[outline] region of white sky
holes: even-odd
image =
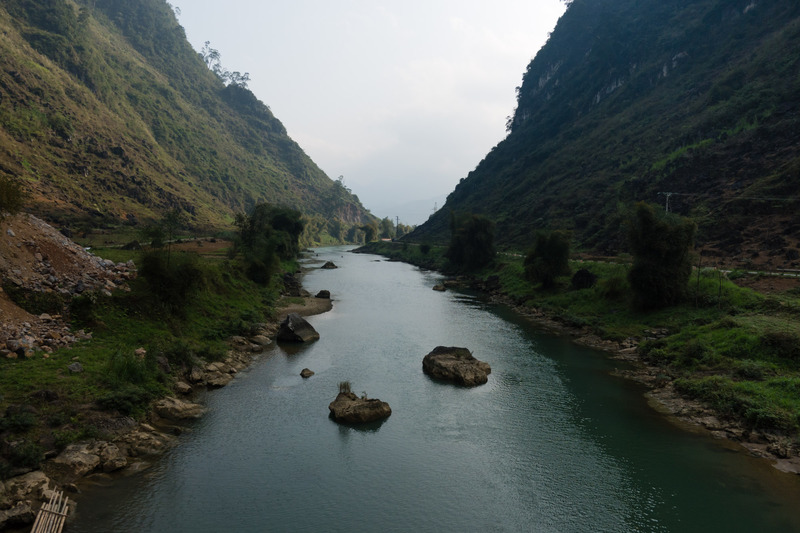
[[[272,110],[291,136],[332,180],[340,176],[373,214],[409,224],[421,224],[467,174],[505,137],[505,124],[515,105],[515,91],[528,64],[544,43],[566,7],[558,0],[171,0],[180,10],[179,20],[197,51],[207,41],[220,52],[224,69],[250,73],[249,89]]]

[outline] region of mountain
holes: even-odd
[[[441,210],[409,237],[415,240],[443,241],[449,238],[449,213],[464,211],[486,215],[497,223],[497,242],[508,247],[528,247],[537,229],[569,229],[582,248],[614,253],[625,249],[623,213],[638,200],[656,203],[698,220],[698,242],[706,254],[728,257],[784,254],[796,260],[800,229],[800,99],[800,4],[795,0],[574,0],[524,74],[507,136],[456,187]]]
[[[327,177],[288,135],[282,123],[246,88],[246,77],[223,77],[211,71],[201,55],[192,49],[170,5],[163,0],[5,0],[0,6],[0,177],[22,180],[30,195],[29,210],[59,225],[114,223],[156,219],[175,207],[185,212],[195,228],[218,228],[232,223],[236,213],[244,212],[260,201],[292,207],[321,222],[336,221],[336,230],[376,220],[349,191]]]

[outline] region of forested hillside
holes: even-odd
[[[289,136],[280,121],[247,89],[245,77],[221,77],[209,69],[202,56],[192,49],[170,5],[164,0],[7,0],[0,4],[0,178],[21,180],[30,195],[29,210],[60,225],[126,222],[132,224],[162,216],[168,210],[177,208],[186,213],[195,228],[215,228],[232,223],[235,215],[262,201],[299,209],[324,229],[341,234],[347,227],[375,220],[346,188],[328,178]]]
[[[536,229],[572,229],[576,242],[585,249],[613,253],[625,251],[624,212],[637,201],[654,202],[698,221],[698,243],[707,255],[743,260],[768,257],[796,263],[800,221],[800,71],[800,3],[794,0],[573,0],[543,48],[529,64],[518,92],[517,106],[508,123],[509,133],[449,195],[446,205],[410,237],[417,241],[448,239],[450,212],[469,212],[486,215],[497,223],[497,242],[510,247],[529,247]]]

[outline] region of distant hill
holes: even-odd
[[[230,224],[235,215],[262,201],[289,206],[318,219],[318,224],[336,223],[335,231],[376,220],[347,189],[327,177],[286,132],[280,121],[246,87],[245,79],[224,80],[209,69],[201,56],[192,49],[169,4],[163,0],[6,0],[0,4],[0,174],[23,181],[32,198],[30,210],[56,224],[136,222],[160,217],[167,209],[178,208],[186,212],[196,228],[215,228]]]
[[[796,263],[800,219],[800,1],[788,0],[573,0],[548,40],[526,69],[507,136],[456,187],[441,210],[409,237],[415,241],[449,239],[449,212],[467,211],[485,214],[497,223],[497,239],[505,247],[528,247],[536,229],[570,229],[580,247],[611,253],[624,251],[623,212],[637,200],[658,203],[699,221],[699,242],[705,254],[743,259],[778,255]]]

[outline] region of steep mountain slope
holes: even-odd
[[[531,244],[533,230],[572,229],[578,243],[588,248],[612,252],[625,248],[621,222],[623,209],[640,200],[665,205],[669,193],[670,210],[697,218],[700,242],[711,255],[748,257],[765,252],[795,258],[800,229],[798,192],[800,184],[800,3],[790,0],[574,0],[544,46],[529,65],[518,90],[518,105],[509,122],[509,135],[450,193],[446,205],[414,234],[411,239],[446,240],[450,211],[484,213],[497,222],[499,243],[521,248]]]
[[[235,214],[263,201],[297,208],[307,214],[352,225],[374,220],[356,198],[326,176],[288,135],[280,121],[241,83],[226,83],[208,69],[202,57],[191,48],[169,5],[163,0],[9,0],[0,4],[0,174],[23,180],[35,199],[31,210],[63,225],[90,215],[95,222],[146,219],[160,216],[167,209],[177,207],[189,214],[195,227],[216,227],[230,222]]]

